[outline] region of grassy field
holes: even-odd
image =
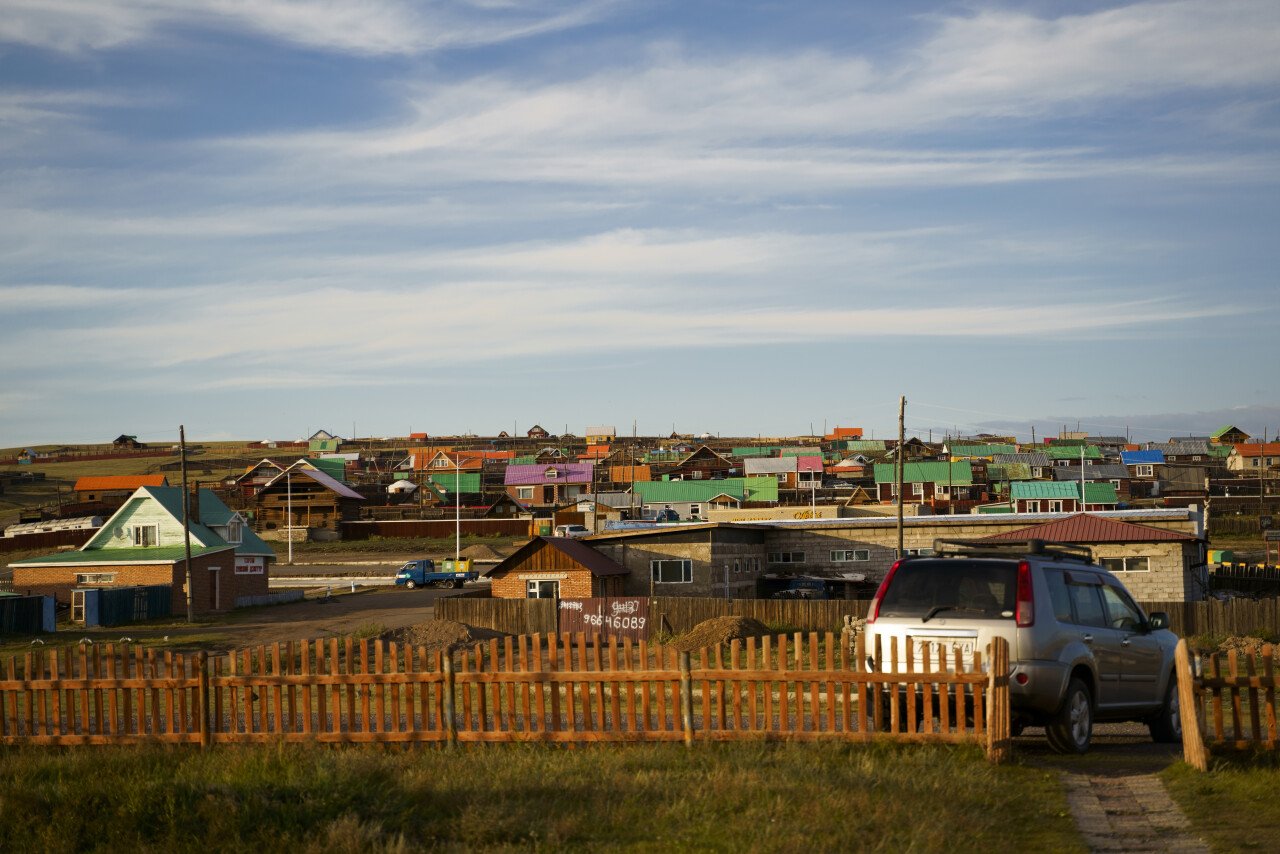
[[[1082,851],[1054,773],[1022,766],[991,767],[974,748],[787,745],[650,746],[561,750],[539,747],[492,747],[452,752],[433,750],[322,749],[280,746],[207,751],[146,749],[0,750],[0,849],[48,851],[113,850],[159,851],[296,849],[305,851],[502,850],[717,850],[790,851],[865,850],[978,851],[998,848],[1049,851]]]
[[[1275,795],[1280,789],[1280,756],[1274,753],[1215,760],[1208,774],[1201,773],[1182,763],[1167,768],[1161,776],[1170,794],[1188,816],[1196,833],[1209,841],[1217,851],[1275,851],[1280,837],[1280,800]]]

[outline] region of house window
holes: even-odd
[[[556,468],[548,468],[544,473],[544,477],[549,480],[554,480],[558,475]]]
[[[735,560],[733,565],[733,569],[734,573],[740,573],[741,569],[739,561]]]
[[[913,496],[918,497],[922,497],[924,494],[924,483],[912,483],[912,492]]]
[[[1129,557],[1127,558],[1105,558],[1101,560],[1102,565],[1109,571],[1113,573],[1134,572],[1150,572],[1149,557]]]
[[[805,563],[805,553],[796,551],[781,552],[771,553],[768,556],[768,562],[774,564]]]
[[[660,583],[692,583],[692,561],[688,559],[669,559],[667,560],[654,560],[650,562],[652,581]]]
[[[442,458],[436,460],[432,463],[433,467],[439,468],[443,468],[450,467],[450,460]]]
[[[522,500],[532,500],[534,497],[534,487],[530,486],[516,488],[516,495],[517,499]]]
[[[939,497],[948,497],[950,493],[950,489],[949,485],[939,484],[935,486],[935,494]]]
[[[691,479],[698,480],[703,479],[704,472],[700,470],[695,470],[690,474]]]
[[[856,562],[867,561],[871,558],[869,549],[851,549],[849,550],[836,550],[831,552],[831,562]]]
[[[228,527],[228,543],[235,544],[240,544],[242,541],[242,530],[243,526],[239,519],[237,518],[230,521]]]
[[[1063,500],[1048,500],[1048,512],[1062,512],[1063,508]]]
[[[931,548],[921,548],[917,549],[906,549],[904,553],[908,556],[931,556],[935,554],[934,550]]]
[[[156,546],[158,542],[158,529],[156,525],[137,525],[133,527],[134,539],[134,545],[140,547],[147,547]]]
[[[81,573],[76,575],[76,583],[79,585],[109,585],[115,583],[116,573]]]
[[[1148,477],[1153,476],[1154,470],[1154,465],[1138,465],[1136,468],[1136,475],[1140,477]]]
[[[526,583],[526,598],[533,599],[558,599],[560,595],[560,582],[557,580],[528,580]]]
[[[1040,501],[1036,500],[1029,500],[1025,502],[1025,512],[1032,513],[1036,513],[1040,512]]]

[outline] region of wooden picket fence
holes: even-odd
[[[1179,641],[1176,657],[1179,697],[1183,720],[1183,743],[1185,760],[1202,771],[1207,770],[1211,749],[1275,751],[1280,748],[1276,698],[1277,680],[1273,646],[1262,646],[1260,658],[1230,650],[1224,658],[1220,653],[1204,653],[1191,649],[1185,639]]]
[[[1010,748],[1008,643],[1000,641],[971,657],[907,654],[907,646],[867,651],[861,639],[829,632],[745,639],[690,653],[661,645],[582,635],[530,635],[490,640],[446,654],[404,644],[327,639],[241,649],[225,656],[187,655],[108,645],[33,653],[0,662],[0,741],[13,744],[240,743],[279,741],[464,743],[537,741],[563,743],[720,740],[885,740],[982,743],[993,762],[1007,758]]]

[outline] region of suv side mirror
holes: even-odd
[[[1152,630],[1168,629],[1170,624],[1169,615],[1164,612],[1154,612],[1148,616],[1148,627]]]

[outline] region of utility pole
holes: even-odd
[[[897,521],[897,557],[902,559],[904,551],[904,519],[903,492],[905,441],[905,396],[901,396],[899,402],[898,425],[898,446],[896,459]]]
[[[193,601],[190,526],[190,500],[188,491],[187,470],[187,460],[184,425],[180,425],[180,459],[183,502],[182,506],[183,518],[185,561],[186,606],[188,622],[193,622]]]

